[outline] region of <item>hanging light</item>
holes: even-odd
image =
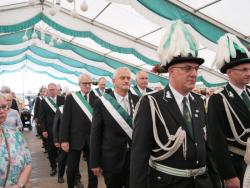
[[[83,0],[80,6],[80,9],[84,12],[88,10],[88,6],[86,0]]]
[[[56,43],[60,45],[61,43],[62,45],[62,41],[61,38],[58,38],[56,41]]]
[[[37,39],[38,37],[37,32],[36,34],[35,28],[32,34],[32,39]]]
[[[54,45],[54,43],[52,39],[51,39],[49,43],[49,46],[53,47]]]
[[[49,13],[51,16],[55,16],[57,12],[56,5],[54,5],[49,9]]]
[[[71,3],[75,0],[67,0],[68,3]]]
[[[29,39],[26,33],[25,34],[22,38],[23,41],[27,41]]]

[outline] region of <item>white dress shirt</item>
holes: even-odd
[[[184,96],[177,91],[169,84],[169,86],[173,94],[179,108],[182,114],[183,114],[183,104],[182,102],[184,97],[187,97],[187,105],[191,116],[191,111],[189,97],[190,93],[189,93],[185,96]]]

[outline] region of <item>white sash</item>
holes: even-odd
[[[89,119],[91,123],[92,121],[92,115],[87,108],[76,94],[73,92],[72,95],[74,99],[76,102],[87,116]]]
[[[109,101],[102,96],[100,98],[102,102],[106,108],[107,110],[110,114],[116,121],[129,137],[131,140],[132,138],[132,134],[133,130],[132,129],[129,125],[117,111],[110,102],[111,101]]]
[[[100,97],[99,92],[98,94],[97,89],[93,89],[94,94],[98,97]]]
[[[52,110],[56,113],[56,109],[57,110],[53,104],[51,103],[47,97],[44,97],[45,100]]]
[[[137,96],[138,96],[137,92],[135,91],[133,87],[130,88],[131,93]]]

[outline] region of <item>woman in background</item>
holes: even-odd
[[[32,169],[31,164],[31,157],[30,152],[24,139],[21,132],[16,129],[12,129],[5,123],[7,115],[8,105],[6,98],[3,94],[0,94],[0,188],[6,187],[15,188],[23,188],[27,185],[30,175]]]
[[[11,108],[13,99],[13,96],[11,94],[7,93],[5,94],[4,94],[6,98],[8,107],[7,112],[7,116],[5,124],[9,126],[9,127],[13,129],[17,129],[22,130],[23,126],[20,116],[18,111]]]

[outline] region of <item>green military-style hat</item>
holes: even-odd
[[[228,33],[218,39],[218,49],[216,55],[216,57],[213,64],[213,67],[215,67],[223,73],[225,74],[227,70],[228,69],[243,64],[250,63],[250,54],[246,47],[244,46],[236,36],[229,33]]]
[[[197,57],[198,53],[198,47],[197,43],[195,39],[192,35],[190,31],[186,28],[185,24],[180,20],[175,20],[170,26],[163,37],[159,46],[158,51],[161,62],[161,64],[160,64],[155,72],[168,72],[168,68],[173,65],[185,62],[194,62],[200,65],[204,63],[204,59]]]

